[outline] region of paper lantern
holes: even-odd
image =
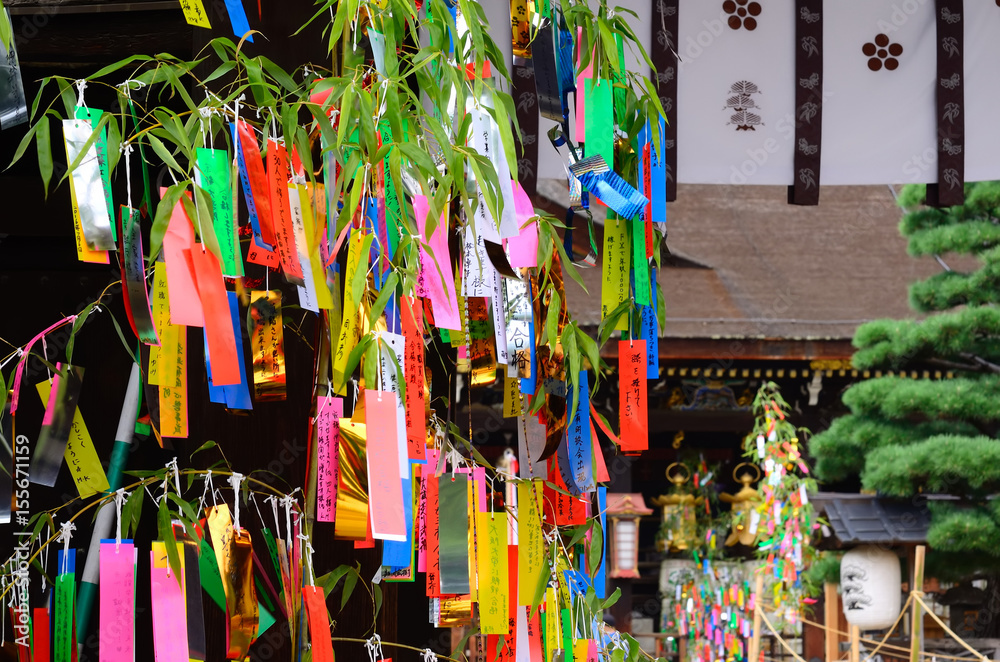
[[[610,574],[611,578],[636,578],[640,576],[637,568],[638,558],[638,530],[639,518],[652,513],[652,510],[646,507],[642,495],[638,493],[608,493],[607,498],[607,514],[612,522],[612,533],[613,545],[612,566]]]
[[[891,627],[899,616],[901,608],[901,572],[899,558],[890,551],[873,546],[861,546],[847,552],[841,562],[841,586],[844,611],[847,622],[864,630],[877,630]]]

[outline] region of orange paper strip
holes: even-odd
[[[293,226],[288,195],[288,175],[287,152],[284,144],[272,139],[268,141],[268,184],[270,197],[271,221],[280,260],[287,280],[301,287],[304,283],[302,269],[296,249]]]
[[[426,409],[424,387],[425,378],[423,328],[423,308],[421,299],[413,297],[401,297],[402,314],[402,328],[405,339],[405,358],[404,373],[406,384],[406,405],[405,410],[408,456],[409,460],[424,461],[426,456]]]
[[[236,385],[241,384],[239,357],[236,350],[235,338],[228,298],[219,262],[213,254],[197,244],[193,249],[184,251],[186,257],[191,261],[196,278],[198,294],[204,313],[205,330],[212,371],[212,382],[213,386]],[[174,290],[172,283],[169,287],[169,293],[173,299]]]
[[[307,613],[311,644],[312,662],[333,662],[334,656],[330,631],[330,623],[323,589],[319,589],[315,586],[302,586],[302,592]]]

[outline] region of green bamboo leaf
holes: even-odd
[[[171,521],[171,514],[168,508],[166,499],[161,499],[159,503],[157,519],[158,531],[158,536],[164,543],[166,550],[171,571],[179,585],[181,582],[181,567],[177,544]]]
[[[31,141],[35,136],[41,126],[41,122],[31,126],[21,140],[8,167],[8,168],[14,165],[22,157]]]
[[[96,80],[121,69],[134,62],[147,62],[154,59],[147,55],[137,54],[108,65],[94,73],[89,79]]]
[[[42,178],[44,190],[44,196],[46,200],[53,171],[53,158],[51,148],[51,123],[48,115],[44,115],[39,119],[38,128],[36,134],[36,143],[39,171]],[[4,13],[0,10],[0,14]]]
[[[322,588],[324,592],[324,597],[328,598],[330,594],[344,576],[351,570],[350,566],[342,564],[330,572],[316,578],[316,585]]]
[[[151,263],[156,261],[161,249],[164,236],[169,224],[174,207],[184,194],[187,188],[187,182],[171,185],[165,192],[156,208],[154,219],[150,231],[150,240],[149,259]]]
[[[374,234],[368,233],[364,238],[361,250],[362,259],[359,264],[353,275],[351,283],[351,301],[353,305],[359,305],[365,292],[368,283],[367,272],[367,262],[371,244],[374,238]]]
[[[374,325],[377,320],[381,317],[385,307],[389,301],[396,293],[396,286],[398,285],[399,277],[395,272],[391,272],[387,278],[375,302],[372,306],[370,311],[369,318],[370,324]]]
[[[359,577],[360,577],[357,570],[353,568],[349,568],[345,578],[344,588],[342,592],[340,610],[342,611],[353,593]]]
[[[97,302],[92,302],[85,307],[78,315],[72,326],[69,338],[66,346],[66,350],[67,363],[72,364],[76,336],[80,328],[84,325],[96,306],[98,305]]]
[[[201,445],[194,451],[193,451],[189,457],[189,459],[193,459],[194,455],[206,450],[217,447],[219,445],[213,440],[208,440]]]
[[[596,576],[603,554],[603,530],[599,519],[596,518],[592,521],[594,525],[594,530],[587,551],[587,560],[588,574],[592,577]]]
[[[377,618],[382,606],[383,600],[383,593],[380,584],[372,584],[374,604],[374,611],[373,620]]]
[[[0,44],[2,44],[5,51],[10,52],[13,41],[13,31],[9,15],[4,9],[2,3],[0,3]]]
[[[159,138],[150,131],[147,135],[150,145],[158,157],[169,167],[177,173],[183,173],[184,171],[170,152],[165,146]]]
[[[138,362],[131,348],[130,344],[126,340],[119,323],[114,314],[113,315],[109,310],[108,315],[112,321],[116,331],[122,344],[132,361],[138,364]]]
[[[374,337],[370,334],[362,337],[352,350],[348,357],[347,363],[345,369],[345,375],[352,375],[360,362],[361,357],[366,352]]]

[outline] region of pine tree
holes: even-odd
[[[910,306],[927,317],[921,320],[877,320],[860,326],[855,335],[853,365],[860,370],[932,370],[952,374],[952,378],[913,379],[902,376],[886,376],[859,382],[844,392],[843,401],[852,413],[836,419],[828,430],[814,436],[809,445],[819,479],[829,483],[860,478],[862,488],[885,496],[911,499],[922,504],[926,495],[950,495],[958,499],[928,499],[932,522],[927,538],[933,567],[951,569],[951,575],[995,575],[1000,569],[1000,502],[989,497],[1000,489],[1000,307],[1000,182],[967,184],[965,205],[941,209],[923,207],[924,186],[906,186],[898,201],[905,211],[900,226],[911,256],[935,256],[943,266],[943,271],[910,287]],[[970,271],[953,270],[947,262],[970,263]]]

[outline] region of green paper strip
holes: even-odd
[[[631,223],[633,253],[632,261],[635,278],[635,298],[638,305],[651,306],[651,292],[649,262],[646,253],[646,247],[643,215],[636,216],[637,222]]]
[[[117,242],[117,233],[111,188],[109,163],[108,158],[107,130],[104,126],[94,144],[98,158],[99,168],[111,225],[112,238]],[[103,114],[103,110],[83,107],[76,107],[76,118],[88,120],[92,128],[98,125]]]
[[[602,156],[609,168],[613,169],[614,159],[614,137],[612,87],[611,81],[594,78],[585,80],[585,153],[587,157],[598,155]]]
[[[389,154],[393,152],[391,148],[383,161],[385,192],[386,220],[389,248],[389,256],[394,255],[399,238],[399,228],[401,224],[402,214],[398,195],[391,176]],[[381,122],[380,127],[380,133],[383,146],[393,142],[392,132],[387,122]]]
[[[623,87],[619,88],[615,88],[613,93],[614,99],[614,109],[615,117],[619,123],[624,124],[623,120],[626,116],[627,104],[626,89]],[[619,33],[614,35],[617,48],[619,69],[625,72],[624,46],[622,37]],[[616,82],[623,84],[627,84],[627,80],[622,74],[616,77]],[[609,165],[612,162],[608,161]]]
[[[574,652],[572,626],[569,609],[562,609],[561,612],[563,646],[562,647],[564,654],[563,662],[574,662]]]
[[[56,579],[54,638],[53,647],[54,662],[72,662],[73,644],[73,626],[75,622],[74,611],[76,596],[75,573],[60,573]]]
[[[201,543],[202,551],[199,558],[199,564],[200,578],[202,587],[219,608],[225,611],[225,595],[220,572],[215,552],[206,540],[202,538]],[[258,632],[258,637],[268,630],[275,622],[275,618],[258,600],[259,617]]]
[[[231,160],[227,151],[204,148],[197,148],[197,183],[211,196],[213,230],[219,244],[223,275],[230,277],[242,277],[244,273],[241,255],[237,248],[238,244],[233,217],[231,172],[230,168]]]

